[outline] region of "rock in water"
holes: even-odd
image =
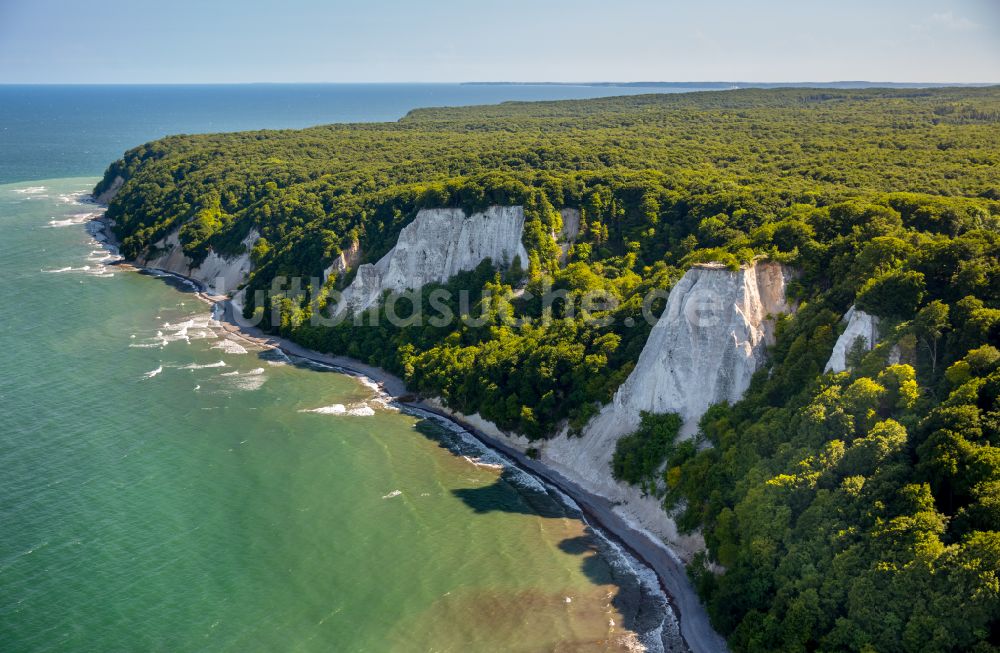
[[[871,315],[852,306],[844,316],[843,321],[847,323],[845,331],[841,334],[836,343],[824,371],[837,373],[847,371],[847,356],[851,349],[859,338],[864,342],[865,351],[870,351],[878,342],[879,335],[878,330],[879,319]]]
[[[349,309],[357,313],[375,305],[385,291],[401,292],[410,289],[418,289],[428,283],[443,282],[460,272],[474,270],[483,260],[490,259],[497,265],[508,265],[518,256],[522,265],[527,266],[528,257],[521,241],[525,219],[523,208],[519,206],[491,206],[487,210],[467,216],[461,208],[422,209],[413,221],[401,230],[396,245],[376,263],[361,265],[353,282],[344,292],[338,313]]]

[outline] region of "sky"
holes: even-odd
[[[364,0],[95,0],[0,0],[0,83],[129,83],[591,81],[745,81],[778,82],[854,80],[913,82],[1000,82],[1000,0],[503,0]]]

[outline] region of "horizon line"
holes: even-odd
[[[851,84],[863,84],[873,86],[887,85],[921,87],[941,86],[956,87],[979,87],[1000,85],[1000,81],[969,81],[965,82],[945,81],[897,81],[885,80],[875,81],[860,79],[853,80],[842,79],[825,81],[808,80],[786,81],[714,80],[614,81],[501,81],[477,80],[455,81],[229,81],[207,82],[99,82],[67,82],[55,81],[33,82],[12,82],[0,81],[0,86],[186,86],[319,85],[451,85],[565,86],[650,87],[666,86],[731,85],[770,86],[775,85],[795,87],[800,86]]]

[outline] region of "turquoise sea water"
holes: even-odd
[[[6,293],[0,335],[0,651],[625,651],[639,633],[652,644],[668,611],[650,576],[592,529],[552,491],[439,424],[393,410],[359,379],[297,363],[227,338],[214,325],[209,308],[177,283],[101,264],[106,255],[88,233],[86,221],[96,208],[82,201],[95,176],[23,181],[0,186],[0,274]]]

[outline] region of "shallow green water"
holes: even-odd
[[[0,326],[0,651],[462,651],[621,650],[629,628],[654,631],[662,617],[663,600],[637,579],[631,565],[550,492],[519,472],[472,464],[485,453],[442,427],[381,406],[371,388],[348,376],[298,365],[226,342],[212,326],[208,306],[160,279],[99,264],[103,254],[81,223],[94,208],[75,201],[95,180],[67,179],[0,186],[0,272],[6,299]]]

